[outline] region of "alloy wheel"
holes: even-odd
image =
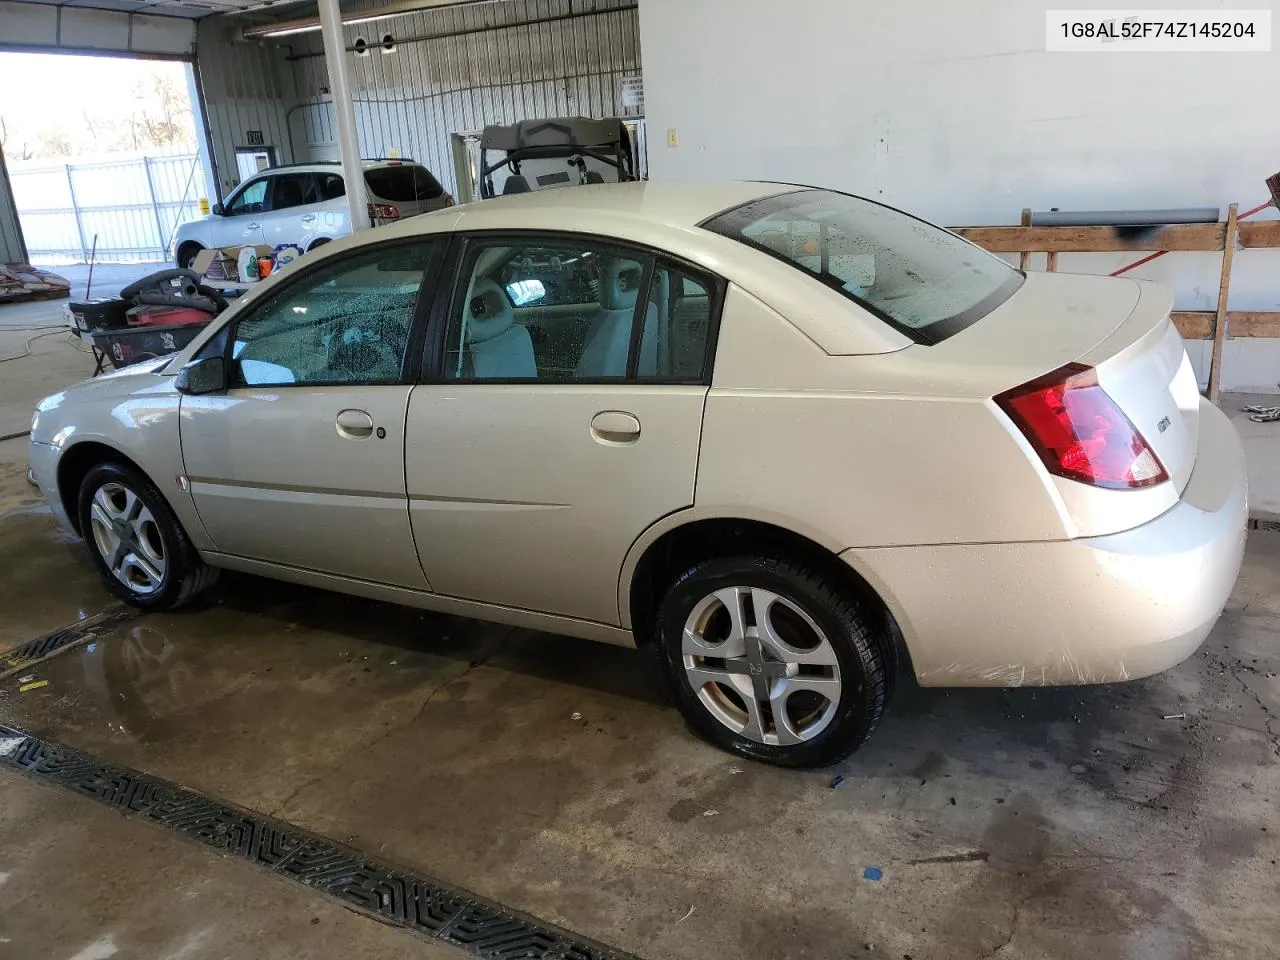
[[[796,604],[777,593],[757,587],[733,586],[717,590],[696,603],[683,626],[682,656],[686,677],[701,703],[716,720],[735,733],[765,745],[784,746],[810,741],[828,727],[835,715],[842,690],[839,665],[834,649],[822,629]]]
[[[152,513],[134,491],[118,482],[108,482],[99,487],[93,495],[90,513],[93,541],[100,556],[113,576],[136,595],[145,596],[160,590],[163,584],[167,565],[164,543],[157,523]]]

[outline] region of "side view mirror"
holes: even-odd
[[[220,203],[214,203],[211,208],[212,215],[225,216],[225,211],[223,205]]]
[[[200,395],[225,391],[227,387],[226,363],[222,356],[214,356],[193,361],[182,368],[176,376],[174,386],[181,393],[189,395]]]

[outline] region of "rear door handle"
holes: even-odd
[[[317,218],[315,214],[308,214],[301,217],[301,221],[304,223],[310,223],[314,222]]]
[[[622,411],[602,411],[592,418],[590,426],[592,436],[596,441],[606,445],[623,445],[635,443],[641,437],[641,422],[632,414]]]
[[[344,409],[337,414],[336,421],[336,428],[339,436],[349,439],[365,439],[371,436],[374,430],[374,420],[366,411],[355,409]]]
[[[251,230],[255,230],[260,229],[261,225],[259,224],[261,223],[253,222],[248,224],[246,229]]]

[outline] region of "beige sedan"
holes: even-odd
[[[878,725],[896,675],[910,669],[923,685],[1077,684],[1127,680],[1171,667],[1196,650],[1221,612],[1240,567],[1247,519],[1242,445],[1224,415],[1201,398],[1163,288],[1126,279],[1022,273],[944,230],[867,199],[775,183],[611,185],[506,198],[437,213],[334,243],[257,286],[181,354],[78,385],[40,403],[30,440],[32,471],[54,510],[82,538],[111,589],[144,610],[190,602],[222,567],[473,617],[622,644],[657,645],[680,708],[700,735],[741,755],[789,765],[828,764],[855,749]]]

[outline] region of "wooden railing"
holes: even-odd
[[[1224,343],[1227,337],[1280,337],[1280,311],[1229,311],[1227,306],[1234,249],[1280,248],[1280,221],[1239,222],[1236,203],[1231,205],[1227,221],[1207,224],[1176,224],[1148,229],[1120,228],[1108,226],[1009,226],[953,228],[955,232],[995,253],[1021,253],[1021,268],[1028,269],[1032,253],[1045,253],[1047,271],[1056,271],[1058,254],[1132,251],[1223,252],[1218,305],[1216,311],[1175,311],[1171,318],[1185,339],[1213,340],[1207,394],[1214,403],[1218,399]],[[1029,223],[1029,211],[1023,211],[1024,223]]]

